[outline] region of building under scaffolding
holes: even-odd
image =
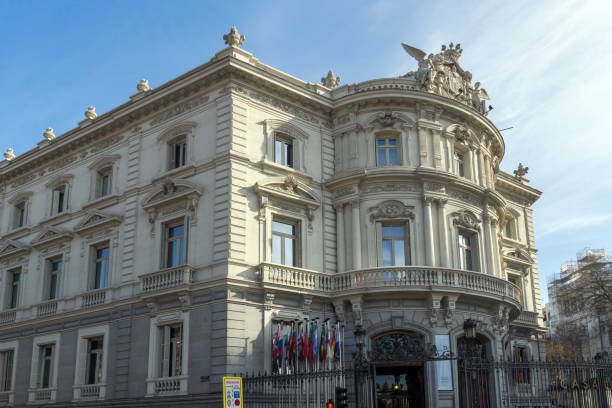
[[[612,318],[612,257],[606,256],[605,249],[594,249],[586,248],[582,251],[577,253],[576,260],[563,263],[559,273],[555,274],[548,282],[548,292],[550,308],[550,331],[553,342],[566,343],[579,356],[586,358],[592,358],[604,355],[610,352],[610,336],[608,328]]]

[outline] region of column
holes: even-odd
[[[423,212],[424,216],[425,254],[425,266],[434,266],[434,246],[433,235],[432,212],[431,207],[432,201],[432,197],[423,197],[423,204],[424,205]]]
[[[265,221],[264,246],[265,248],[264,259],[267,263],[272,261],[272,214],[270,208],[266,205],[264,212],[265,216]]]
[[[474,151],[470,149],[468,152],[469,158],[469,172],[470,178],[473,182],[477,183],[476,176],[476,166],[477,164],[475,159],[475,155]]]
[[[363,130],[365,135],[367,150],[367,168],[371,168],[376,167],[376,155],[375,136],[373,133],[373,129],[374,128],[370,127]]]
[[[344,204],[338,204],[335,206],[336,214],[336,239],[337,243],[336,247],[337,255],[337,273],[344,272],[346,267],[345,266],[345,248],[344,225]]]
[[[442,267],[450,267],[449,259],[448,242],[448,231],[447,224],[445,207],[448,200],[444,199],[440,199],[438,209],[439,223],[438,223],[440,231],[439,230],[440,253],[441,259],[440,263]]]
[[[501,266],[501,260],[499,251],[498,238],[498,227],[497,229],[498,221],[495,219],[491,219],[491,224],[492,244],[492,248],[494,252],[494,266],[495,270],[494,270],[493,274],[497,276],[501,276],[502,267]]]
[[[406,126],[401,126],[401,165],[404,166],[410,166],[409,149],[409,130],[410,128]]]
[[[353,269],[361,269],[361,248],[360,225],[360,221],[359,202],[360,201],[356,200],[351,203],[352,207],[353,219]]]
[[[417,127],[417,132],[419,147],[419,158],[418,167],[424,167],[428,165],[427,160],[427,150],[426,145],[427,147],[426,139],[427,135],[421,127]]]
[[[343,160],[342,153],[343,155],[342,142],[342,134],[337,134],[334,136],[335,160],[335,173],[337,174],[344,170],[343,165]]]
[[[485,186],[491,189],[492,185],[491,168],[491,164],[488,156],[485,155],[484,159],[485,167]]]
[[[485,187],[487,187],[486,179],[486,175],[483,158],[483,154],[482,150],[478,150],[478,160],[480,177],[479,180],[479,185]]]
[[[487,273],[494,276],[494,266],[493,268],[495,256],[493,250],[491,237],[490,218],[486,212],[483,217],[484,235],[486,256],[487,268]]]
[[[272,349],[271,351],[272,337],[276,334],[272,332],[272,308],[274,303],[274,299],[275,295],[269,291],[264,294],[264,310],[263,317],[264,339],[264,344],[266,345],[264,348],[264,368],[266,372],[270,373],[272,369]]]
[[[433,167],[436,168],[441,168],[441,162],[440,139],[440,131],[434,130],[432,133],[432,141],[433,163]]]

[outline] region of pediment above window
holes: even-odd
[[[529,253],[521,248],[511,248],[504,250],[503,256],[506,261],[520,264],[524,266],[531,266],[534,262]]]
[[[472,212],[467,210],[459,211],[450,215],[453,219],[453,225],[464,228],[476,231],[480,229],[480,220]]]
[[[65,174],[54,178],[48,182],[45,186],[48,188],[54,188],[58,186],[60,186],[64,184],[69,184],[74,178],[75,177],[71,174]]]
[[[32,246],[37,248],[61,242],[70,240],[73,238],[73,234],[71,232],[61,229],[57,227],[48,227],[43,229],[35,239],[31,243]]]
[[[21,202],[28,200],[30,200],[34,193],[30,192],[21,192],[16,194],[8,200],[8,204],[15,205]]]
[[[8,239],[4,239],[0,244],[0,259],[4,259],[9,258],[28,253],[31,251],[31,247],[18,241]]]
[[[121,223],[121,217],[113,215],[109,215],[99,211],[92,211],[83,217],[83,218],[74,228],[77,233],[82,234],[90,231],[94,229],[102,228],[107,227],[113,227]]]
[[[99,170],[113,165],[116,161],[120,159],[120,155],[106,155],[102,157],[100,157],[87,167],[91,170]]]
[[[396,200],[388,200],[375,207],[370,207],[370,217],[371,221],[380,220],[403,220],[414,219],[415,215],[412,211],[415,207],[405,205],[401,202]]]
[[[183,135],[187,135],[192,133],[195,128],[198,124],[195,122],[184,122],[173,126],[163,131],[158,137],[158,142],[168,142],[175,138]]]
[[[267,119],[264,121],[265,127],[265,132],[269,135],[275,132],[280,132],[289,136],[293,138],[298,138],[303,140],[308,139],[308,134],[299,128],[285,121],[280,120],[276,119]]]
[[[146,211],[150,211],[160,207],[172,204],[178,201],[191,200],[199,200],[204,191],[202,187],[190,181],[179,179],[166,178],[162,183],[155,185],[151,191],[146,195],[142,201],[142,206]]]
[[[300,181],[293,175],[289,175],[284,177],[271,177],[255,184],[255,192],[261,197],[272,197],[304,206],[310,209],[315,209],[319,207],[321,201],[317,194],[309,187]]]

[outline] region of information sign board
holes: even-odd
[[[242,408],[243,403],[242,377],[223,377],[223,408]]]

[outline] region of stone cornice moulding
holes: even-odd
[[[291,137],[298,138],[303,140],[307,140],[310,136],[308,134],[298,127],[284,120],[274,119],[265,119],[263,122],[265,126],[265,132],[268,136],[274,132],[278,132],[286,134]]]
[[[14,194],[11,198],[7,200],[8,204],[15,205],[25,200],[29,200],[33,197],[33,192],[29,191],[22,191],[24,192],[19,192]]]
[[[118,225],[122,222],[121,217],[104,213],[103,212],[94,210],[95,211],[88,212],[78,224],[74,228],[75,232],[76,232],[80,235],[95,229],[106,227],[114,227]]]
[[[74,178],[74,175],[70,174],[64,174],[54,177],[45,184],[45,186],[47,189],[56,187],[64,184],[68,184],[71,183]]]
[[[70,232],[57,227],[50,226],[42,229],[42,230],[34,239],[31,243],[31,247],[39,248],[54,244],[54,243],[72,240],[73,234]]]
[[[506,247],[502,249],[502,254],[505,262],[517,263],[523,266],[530,267],[535,264],[535,260],[531,256],[528,251],[522,248],[516,246],[514,247]]]
[[[18,241],[7,239],[3,239],[0,243],[0,260],[17,256],[21,254],[30,253],[31,251],[31,247],[25,244]]]

